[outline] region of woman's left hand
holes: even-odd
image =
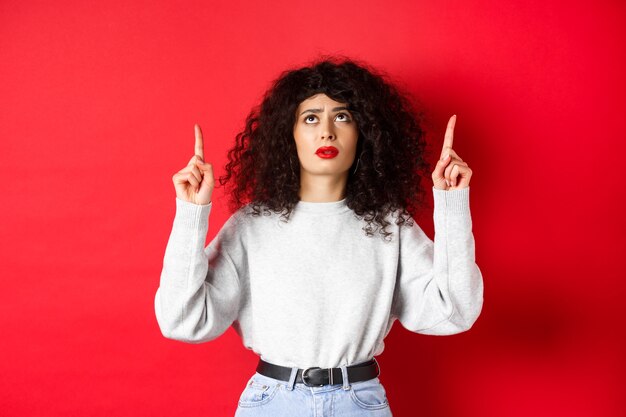
[[[433,172],[432,177],[434,188],[442,190],[451,190],[462,189],[468,187],[472,175],[472,171],[466,162],[461,159],[452,148],[453,142],[454,127],[456,120],[456,115],[453,115],[449,120],[445,134],[444,143],[440,158],[437,163]]]

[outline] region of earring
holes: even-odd
[[[357,165],[356,163],[355,168],[353,171],[353,174],[355,174],[358,168],[358,167],[360,160],[360,155],[357,161]]]

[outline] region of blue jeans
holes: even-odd
[[[380,382],[379,378],[351,383],[347,377],[346,366],[342,366],[342,372],[343,384],[328,385],[321,387],[309,387],[301,383],[295,383],[295,375],[297,368],[292,369],[290,381],[277,380],[260,374],[256,372],[248,381],[240,397],[235,417],[358,417],[362,416],[381,417],[388,417],[392,416],[385,389]]]

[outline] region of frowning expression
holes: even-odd
[[[297,109],[293,133],[300,163],[301,175],[330,175],[347,176],[355,157],[358,134],[358,128],[348,108],[347,103],[338,102],[321,93],[313,96],[301,102]]]

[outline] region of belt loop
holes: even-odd
[[[350,385],[348,377],[347,365],[341,365],[340,368],[341,368],[343,384],[343,390],[348,390],[350,389]]]
[[[373,359],[376,365],[377,369],[377,376],[375,377],[379,377],[381,373],[380,365],[379,364],[376,358],[374,356]]]
[[[295,385],[295,381],[297,376],[298,368],[296,367],[292,367],[289,381],[287,385],[287,389],[289,390],[293,390]]]

